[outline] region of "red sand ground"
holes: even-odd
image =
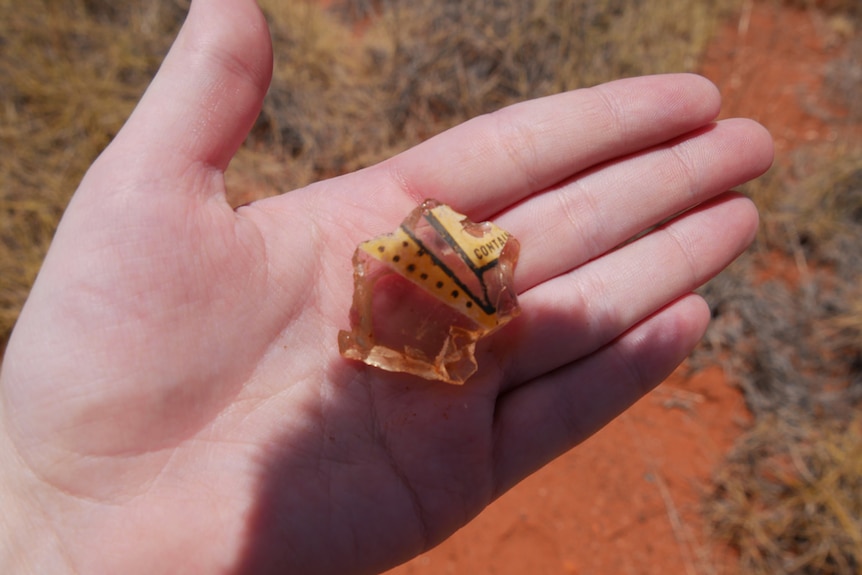
[[[706,544],[698,509],[711,472],[749,419],[739,393],[724,383],[721,371],[712,368],[687,379],[677,375],[585,443],[532,476],[487,508],[478,518],[435,549],[390,572],[394,575],[460,573],[547,574],[726,573],[713,566],[733,565],[733,560],[723,548],[716,552]]]
[[[468,573],[507,574],[662,574],[711,575],[739,573],[733,552],[709,540],[699,511],[702,496],[709,491],[711,474],[750,419],[739,392],[726,383],[717,367],[686,378],[679,373],[591,439],[523,482],[484,511],[478,518],[435,549],[394,570],[388,575]],[[773,132],[779,157],[801,142],[836,138],[832,128],[811,113],[821,86],[823,65],[840,54],[847,22],[833,21],[814,13],[779,7],[774,3],[746,1],[740,19],[721,30],[708,50],[702,72],[721,87],[725,104],[722,116],[745,116],[757,119]]]

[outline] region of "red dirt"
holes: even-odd
[[[767,127],[774,137],[778,162],[790,150],[807,142],[833,141],[845,134],[838,133],[848,125],[834,120],[846,115],[846,111],[836,107],[822,93],[825,65],[843,54],[857,24],[839,16],[830,17],[818,11],[779,7],[774,3],[745,0],[739,21],[721,31],[707,49],[701,72],[720,87],[723,99],[722,117],[742,116],[753,118]]]
[[[734,560],[725,549],[712,550],[705,539],[698,511],[700,501],[707,489],[710,474],[749,419],[739,393],[724,383],[722,373],[716,368],[686,378],[677,374],[598,434],[518,485],[439,547],[390,572],[390,575],[459,573],[550,574],[725,573]]]
[[[687,377],[677,374],[594,437],[522,482],[439,547],[389,572],[389,575],[467,573],[520,574],[632,574],[673,573],[707,575],[739,573],[733,552],[708,539],[700,510],[703,495],[709,491],[711,474],[750,419],[739,392],[728,385],[718,367]],[[724,98],[723,117],[742,116],[757,119],[773,132],[779,157],[801,143],[836,139],[835,127],[823,120],[824,105],[820,94],[824,64],[837,57],[846,41],[841,24],[813,12],[746,0],[739,20],[723,27],[707,50],[701,72],[719,85]]]

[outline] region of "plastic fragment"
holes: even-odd
[[[454,384],[462,384],[478,369],[474,353],[478,339],[504,326],[520,312],[512,280],[519,253],[519,243],[510,234],[491,222],[474,223],[448,206],[432,200],[426,200],[407,217],[396,231],[361,243],[354,252],[354,296],[350,315],[351,331],[339,332],[339,348],[342,356],[390,371],[409,373]]]

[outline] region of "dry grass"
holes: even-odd
[[[378,3],[356,0],[337,1],[332,11],[322,12],[316,4],[265,0],[261,3],[272,27],[276,62],[273,84],[250,142],[254,143],[240,154],[236,168],[249,162],[269,175],[261,187],[282,192],[309,182],[370,165],[469,118],[515,102],[625,76],[665,71],[693,70],[717,19],[734,0],[704,3],[697,0],[676,0],[660,4],[637,0],[574,2],[570,0],[484,0],[427,2],[419,0],[393,0]],[[289,167],[265,169],[266,159],[276,155]],[[259,180],[261,176],[250,173],[245,176]],[[680,20],[680,12],[691,16]]]
[[[744,391],[747,403],[757,417],[757,425],[747,433],[718,475],[718,489],[706,506],[717,535],[739,549],[745,574],[856,574],[862,569],[862,479],[862,437],[857,413],[862,399],[862,259],[862,152],[831,160],[832,171],[821,171],[794,183],[782,170],[754,187],[755,199],[761,191],[771,211],[764,212],[764,230],[757,249],[705,288],[716,315],[705,345],[698,353],[702,362],[720,360]],[[784,272],[775,273],[775,261],[786,261]],[[819,157],[825,150],[809,151]],[[761,270],[772,272],[768,280]]]
[[[717,536],[739,549],[742,572],[756,574],[855,574],[862,571],[862,422],[857,414],[862,397],[862,239],[862,144],[859,140],[862,81],[857,62],[862,53],[862,35],[858,30],[846,56],[830,63],[824,71],[824,109],[840,109],[845,113],[819,117],[833,127],[837,140],[798,148],[789,159],[746,188],[761,209],[762,226],[754,249],[704,289],[715,318],[704,345],[695,356],[695,362],[720,362],[742,388],[757,422],[736,447],[717,476],[717,488],[705,507]],[[856,19],[862,15],[862,4],[833,2],[828,4],[830,18]]]
[[[750,408],[756,415],[779,412],[795,421],[819,416],[845,420],[862,396],[862,291],[857,278],[862,277],[862,157],[862,147],[853,153],[845,144],[835,144],[830,150],[819,147],[799,151],[799,163],[830,167],[797,177],[807,168],[778,166],[769,174],[747,188],[760,207],[763,221],[755,248],[702,290],[713,308],[714,320],[703,346],[697,351],[696,361],[722,361],[730,375],[743,387]]]
[[[639,0],[604,0],[577,2],[569,0],[444,0],[432,3],[422,0],[396,0],[384,3],[386,10],[368,16],[371,23],[364,36],[368,46],[366,71],[380,75],[385,97],[384,114],[395,138],[409,145],[473,116],[519,101],[627,76],[668,71],[693,70],[720,14],[731,2],[701,2],[694,0],[672,0],[661,4]]]
[[[794,183],[782,169],[752,187],[753,194],[771,207],[764,214],[763,231],[754,249],[703,290],[713,309],[714,320],[703,345],[695,355],[694,363],[719,361],[743,390],[758,423],[748,431],[717,475],[718,486],[705,508],[717,536],[740,550],[742,572],[756,574],[856,574],[862,569],[862,482],[862,436],[857,412],[862,398],[862,289],[857,278],[862,277],[862,180],[862,153],[832,160],[833,172],[811,176]]]
[[[859,573],[862,568],[862,421],[858,417],[845,424],[829,423],[799,427],[775,417],[763,417],[730,456],[717,477],[717,503],[710,508],[715,534],[739,548],[742,572],[754,575],[773,575],[779,573],[822,575]]]
[[[0,346],[1,350],[40,265],[66,203],[87,167],[117,132],[157,68],[183,15],[182,7],[165,3],[142,3],[130,6],[92,0],[30,1],[0,0],[0,79],[0,146],[5,151],[0,157]]]

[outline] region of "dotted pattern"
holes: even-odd
[[[477,301],[480,295],[475,296],[469,293],[416,242],[403,228],[399,228],[395,233],[367,241],[360,245],[361,249],[373,257],[388,264],[402,275],[448,305],[458,310],[481,325],[491,328],[497,324],[496,314],[489,314],[483,310]]]

